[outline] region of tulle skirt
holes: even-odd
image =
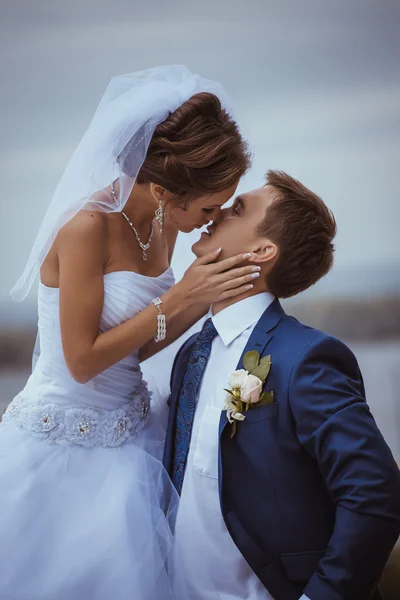
[[[0,600],[170,600],[185,596],[177,571],[171,564],[173,549],[172,531],[177,507],[177,496],[160,460],[162,440],[151,422],[135,443],[127,443],[118,448],[86,448],[79,446],[58,446],[38,440],[9,422],[0,424]],[[170,582],[174,571],[175,583]]]

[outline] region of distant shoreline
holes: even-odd
[[[350,300],[339,299],[325,300],[320,299],[306,300],[301,297],[282,302],[287,313],[294,316],[304,323],[308,325],[324,331],[348,343],[368,343],[400,341],[400,294],[378,299]],[[11,322],[0,325],[0,369],[29,369],[37,330],[35,325],[23,323],[17,324]]]

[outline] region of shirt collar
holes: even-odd
[[[212,306],[207,316],[212,318],[213,323],[217,331],[225,346],[230,344],[247,329],[258,321],[264,312],[275,299],[273,295],[267,292],[263,292],[249,297],[227,307],[215,315],[212,314]]]

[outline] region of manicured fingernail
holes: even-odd
[[[243,254],[242,257],[244,259],[249,258],[251,255],[251,253],[245,253],[247,254]]]
[[[249,290],[253,288],[254,286],[251,284],[247,286],[246,289]]]
[[[254,268],[253,266],[251,270],[254,272],[255,271],[260,271],[261,269],[261,267],[259,266],[255,266]]]
[[[251,276],[251,278],[258,278],[260,275],[260,273],[256,272],[258,273],[253,273]]]
[[[219,248],[214,251],[214,254],[218,254],[222,249],[222,247]]]

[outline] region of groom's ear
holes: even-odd
[[[268,239],[261,239],[255,246],[252,251],[252,254],[248,261],[257,264],[264,264],[269,263],[272,265],[275,261],[278,255],[278,249],[277,245]]]

